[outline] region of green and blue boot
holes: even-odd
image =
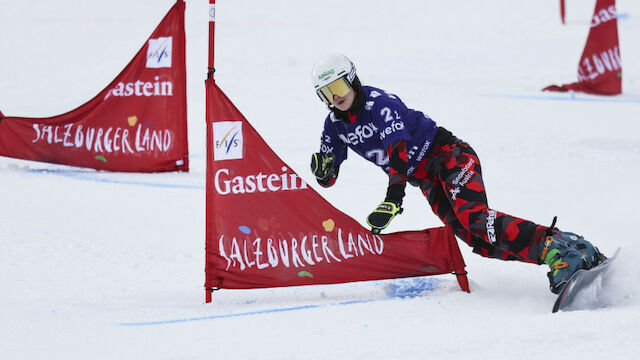
[[[556,294],[560,292],[574,273],[581,269],[588,269],[598,265],[606,257],[595,248],[591,243],[587,241],[581,236],[568,232],[563,232],[554,227],[556,220],[555,216],[551,227],[547,229],[542,242],[542,247],[540,257],[541,263],[547,264],[550,268],[548,275],[551,291]]]
[[[566,241],[562,239],[560,231],[552,235],[546,235],[544,239],[542,251],[540,257],[541,262],[547,264],[550,268],[550,272],[547,274],[550,282],[550,288],[552,292],[557,294],[563,289],[567,282],[574,273],[583,267],[582,256],[580,252],[570,246]]]
[[[581,253],[583,260],[584,264],[584,268],[589,269],[596,266],[602,262],[606,257],[595,247],[588,241],[581,236],[573,233],[567,232],[560,232],[561,238],[566,241],[569,246],[577,250]]]

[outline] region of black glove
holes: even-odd
[[[325,154],[319,153],[313,153],[311,160],[311,172],[315,175],[319,182],[327,182],[335,174],[334,163],[335,159],[332,153]]]
[[[380,233],[380,231],[387,227],[393,218],[398,214],[402,213],[403,209],[401,208],[401,204],[387,201],[383,201],[367,218],[367,222],[372,228],[371,230],[372,234],[376,235]]]

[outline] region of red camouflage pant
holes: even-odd
[[[435,147],[428,158],[422,161],[408,181],[412,184],[419,187],[428,200],[434,213],[446,224],[451,225],[456,236],[471,246],[474,252],[486,257],[526,262],[539,264],[540,243],[546,227],[518,218],[506,214],[489,208],[483,182],[480,162],[474,150],[466,142],[459,141],[455,143]]]

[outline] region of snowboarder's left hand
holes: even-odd
[[[401,205],[393,202],[385,201],[380,204],[367,218],[367,222],[372,228],[371,230],[372,234],[376,235],[380,233],[380,231],[387,227],[393,218],[398,214],[402,213],[403,209],[402,210]]]
[[[319,181],[324,182],[328,181],[331,177],[335,175],[335,169],[334,167],[335,157],[332,153],[324,154],[319,152],[312,154],[311,165],[311,169],[313,173]]]

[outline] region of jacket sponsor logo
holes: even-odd
[[[451,196],[451,200],[456,201],[457,199],[457,195],[461,192],[460,188],[465,186],[475,173],[471,168],[474,165],[475,161],[473,158],[470,158],[468,162],[462,170],[458,174],[452,182],[456,187],[450,190]]]
[[[334,149],[335,148],[324,143],[322,143],[320,147],[320,151],[324,154],[333,153]]]
[[[346,144],[357,145],[361,143],[364,143],[365,139],[371,138],[378,129],[373,123],[369,122],[368,124],[362,125],[358,125],[354,130],[354,132],[350,132],[345,135],[341,134],[338,135],[341,140]]]
[[[416,156],[415,161],[419,162],[420,161],[424,158],[431,144],[427,139],[423,145],[419,152],[417,158]],[[418,149],[418,147],[414,145],[408,153],[408,159],[411,160],[413,159]]]
[[[326,154],[328,153],[332,153],[334,150],[334,146],[331,146],[332,140],[331,142],[331,137],[328,135],[324,135],[321,139],[321,145],[320,149],[322,153]]]
[[[405,124],[401,121],[395,122],[397,121],[393,121],[381,132],[380,133],[380,139],[382,140],[387,136],[397,131],[401,131],[405,129]]]
[[[488,210],[487,213],[487,218],[486,223],[487,235],[489,240],[493,245],[496,241],[496,234],[494,225],[496,218],[497,214],[495,210]]]
[[[462,186],[466,185],[466,184],[471,178],[475,173],[471,168],[475,162],[473,158],[470,158],[469,161],[456,177],[452,182],[452,184]]]
[[[146,65],[147,68],[171,68],[172,64],[171,57],[172,59],[172,37],[170,36],[168,37],[162,37],[155,39],[149,39],[147,50],[147,54]]]
[[[449,190],[451,194],[451,200],[455,201],[457,200],[457,196],[460,192],[461,191],[459,186],[457,187]]]
[[[282,167],[282,174],[263,174],[262,172],[245,176],[230,176],[230,170],[225,168],[217,170],[214,177],[214,183],[216,191],[221,195],[238,194],[253,193],[257,192],[261,193],[270,192],[298,190],[307,189],[308,185],[296,173],[288,173],[287,167]]]
[[[213,122],[213,134],[214,160],[217,161],[221,160],[242,159],[243,157],[243,146],[242,121],[225,121],[221,122]]]

